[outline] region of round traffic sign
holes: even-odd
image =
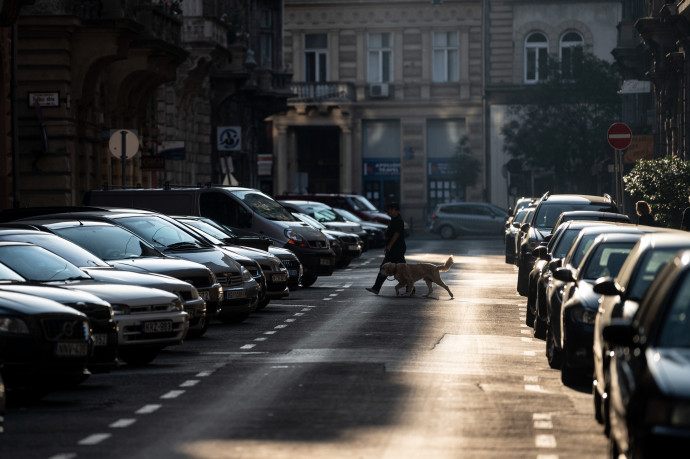
[[[122,129],[119,129],[114,131],[109,140],[109,150],[116,158],[121,159],[124,151],[126,159],[129,159],[136,155],[139,149],[139,140],[136,134],[131,131]]]
[[[607,139],[609,143],[614,149],[619,150],[627,149],[630,145],[632,140],[632,132],[630,128],[624,123],[615,123],[609,127],[607,134]]]

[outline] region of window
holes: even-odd
[[[525,83],[534,83],[546,80],[546,68],[548,52],[548,42],[545,36],[540,33],[533,33],[526,38],[525,45],[525,55],[524,62],[525,68],[524,79]]]
[[[572,77],[577,65],[582,61],[583,47],[584,40],[580,34],[575,32],[568,32],[561,37],[560,46],[560,52],[561,72],[564,77]]]
[[[368,68],[367,81],[370,83],[387,83],[392,81],[392,58],[393,54],[392,49],[392,39],[390,33],[371,33],[368,37],[368,58],[367,62]]]
[[[401,152],[401,130],[399,120],[362,120],[362,158],[391,159],[399,160]]]
[[[459,39],[458,32],[433,32],[432,44],[433,48],[432,53],[432,82],[455,82],[459,81]]]
[[[328,42],[326,34],[307,34],[305,37],[305,82],[327,82],[327,58]]]
[[[261,33],[259,37],[259,65],[264,68],[272,68],[273,65],[272,52],[273,35],[270,33]]]

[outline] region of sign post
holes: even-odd
[[[624,123],[617,122],[611,125],[607,132],[607,139],[609,143],[614,149],[614,177],[616,201],[621,212],[624,210],[624,198],[623,173],[623,151],[629,147],[632,141],[632,130]]]
[[[122,160],[122,172],[121,185],[123,189],[126,187],[126,159],[131,158],[137,154],[139,149],[139,138],[131,131],[122,129],[114,131],[112,134],[109,141],[109,149],[112,155]]]

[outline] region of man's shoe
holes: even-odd
[[[368,287],[367,289],[366,287],[366,290],[377,295],[379,294],[379,291],[372,287]]]

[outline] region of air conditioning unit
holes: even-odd
[[[389,85],[386,83],[382,83],[378,84],[371,84],[369,90],[370,88],[370,96],[373,98],[383,98],[389,96]]]

